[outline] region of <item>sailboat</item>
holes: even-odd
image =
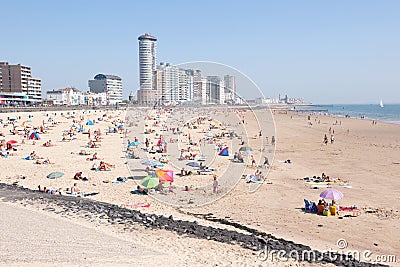
[[[384,107],[382,98],[380,101],[380,104],[379,104],[382,109]]]

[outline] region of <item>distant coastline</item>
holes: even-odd
[[[311,112],[323,115],[332,115],[338,117],[346,117],[362,119],[369,120],[375,120],[387,123],[400,124],[400,104],[388,104],[382,108],[375,104],[330,104],[326,105],[320,105],[300,106],[296,106],[295,111],[304,112]]]

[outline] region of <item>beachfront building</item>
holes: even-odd
[[[175,104],[184,102],[191,101],[193,97],[193,71],[179,68],[168,63],[161,63],[157,68],[155,78],[156,91],[156,95],[160,97],[156,100],[158,104]]]
[[[95,93],[106,93],[108,96],[109,101],[106,105],[115,105],[122,102],[122,79],[119,77],[115,75],[101,74],[97,74],[94,78],[94,80],[89,80],[89,88],[90,92]]]
[[[202,94],[202,104],[208,105],[209,104],[224,104],[225,102],[225,87],[224,80],[222,79],[218,76],[207,76],[206,81],[202,81],[205,82],[205,89]]]
[[[81,105],[86,104],[85,99],[85,93],[80,91],[73,87],[69,87],[71,88],[64,88],[55,90],[47,91],[47,95],[46,99],[52,101],[53,105]]]
[[[42,93],[41,80],[37,78],[33,78],[31,74],[31,67],[22,65],[21,64],[13,65],[8,64],[8,62],[0,62],[0,93],[8,94],[9,97],[14,94],[20,95],[22,94],[26,95],[29,101],[25,102],[30,104],[40,102],[42,99]]]
[[[193,70],[193,90],[192,101],[197,102],[195,103],[201,102],[202,97],[202,80],[201,71],[199,70]]]
[[[102,106],[109,105],[110,102],[108,93],[106,92],[96,93],[90,92],[88,92],[84,94],[84,99],[85,105],[90,106]]]
[[[156,44],[157,38],[147,33],[138,37],[139,43],[139,79],[140,87],[137,94],[138,100],[139,105],[153,105],[158,102],[160,97],[157,93],[156,78]]]
[[[236,102],[236,89],[235,76],[229,75],[225,75],[224,78],[224,86],[225,102],[229,104],[235,104]]]

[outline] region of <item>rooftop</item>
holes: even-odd
[[[148,33],[145,33],[145,34],[138,37],[138,40],[148,40],[157,41],[157,38],[153,36]]]
[[[114,75],[102,74],[98,74],[93,78],[96,80],[103,80],[107,79],[118,80],[123,80],[118,76]]]

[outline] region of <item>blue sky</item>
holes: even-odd
[[[192,1],[76,1],[72,0],[66,1],[5,1],[0,1],[2,26],[2,37],[0,41],[0,61],[7,61],[13,64],[19,63],[31,66],[34,77],[42,78],[44,91],[70,86],[86,91],[88,81],[98,73],[116,74],[123,78],[125,96],[138,89],[138,36],[146,32],[158,37],[158,61],[176,64],[191,61],[214,61],[234,67],[250,77],[261,89],[265,96],[276,97],[280,94],[303,98],[314,103],[376,103],[382,97],[386,103],[400,103],[400,1]]]

